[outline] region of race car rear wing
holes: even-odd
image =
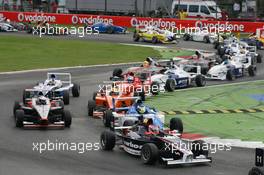
[[[189,73],[192,75],[196,75],[201,74],[201,66],[192,65],[184,64],[180,64],[180,68]]]
[[[117,108],[116,105],[116,101],[125,101],[129,100],[133,101],[131,100],[136,101],[138,99],[140,99],[140,97],[120,97],[116,98],[112,98],[113,110],[114,111],[122,111],[127,110],[130,108],[128,107],[121,107]]]
[[[51,73],[47,73],[47,79],[50,79],[51,75],[55,75],[56,77],[60,77],[57,79],[61,80],[62,83],[67,85],[71,85],[72,83],[71,78],[71,74],[69,73],[57,73],[49,72]]]

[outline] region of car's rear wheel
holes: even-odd
[[[80,95],[80,85],[76,83],[75,82],[72,89],[72,93],[73,97],[79,97]]]
[[[105,127],[111,127],[111,123],[115,122],[114,121],[114,117],[113,114],[111,110],[107,110],[104,112],[103,119],[103,123]]]
[[[20,127],[19,128],[23,127],[24,115],[24,111],[22,110],[16,110],[15,113],[15,121],[16,127]]]
[[[112,73],[113,77],[121,77],[123,72],[122,73],[122,69],[119,68],[115,68],[113,71],[113,75]]]
[[[150,89],[151,87],[150,92],[154,95],[158,95],[159,93],[159,86],[158,82],[152,82],[151,86]]]
[[[140,37],[138,33],[137,35],[136,31],[133,36],[133,39],[136,43],[137,42],[140,40]]]
[[[197,87],[202,87],[206,85],[206,80],[204,76],[202,75],[197,75],[195,78],[195,82]]]
[[[248,175],[264,175],[264,174],[263,170],[257,167],[253,167],[249,172]]]
[[[15,117],[15,115],[16,111],[21,108],[21,106],[19,102],[17,101],[15,101],[14,104],[13,109],[13,113]]]
[[[210,40],[208,36],[204,36],[203,41],[206,43],[210,43]]]
[[[258,54],[257,59],[257,63],[262,63],[262,55],[260,54]]]
[[[173,92],[175,90],[176,86],[175,80],[173,79],[167,79],[166,83],[165,84],[165,89],[169,92]]]
[[[152,165],[156,163],[156,162],[159,158],[159,151],[156,145],[152,143],[147,143],[143,145],[141,152],[141,159],[145,165],[146,164]]]
[[[171,131],[176,130],[180,133],[183,133],[183,124],[181,119],[179,118],[175,118],[177,117],[173,118],[170,120],[170,129]]]
[[[185,41],[189,41],[190,39],[190,35],[188,34],[184,34],[183,37],[184,42]]]
[[[200,155],[204,155],[204,156],[208,157],[209,151],[209,150],[204,149],[209,147],[206,146],[206,143],[202,140],[196,140],[192,142],[192,146],[191,150],[192,150],[194,157],[194,158],[200,156]]]
[[[107,28],[106,33],[111,34],[115,33],[114,32],[114,29],[112,27],[108,27],[110,28]]]
[[[102,132],[100,139],[101,148],[104,150],[109,151],[113,150],[113,149],[115,146],[116,138],[114,133],[110,131],[106,131]]]
[[[230,81],[234,80],[235,78],[234,74],[233,74],[232,70],[228,70],[226,75],[226,79]]]
[[[72,120],[71,114],[68,110],[64,110],[63,115],[63,119],[65,127],[69,127],[68,128],[71,126]]]
[[[69,105],[70,101],[70,97],[69,92],[70,91],[66,90],[64,91],[63,92],[63,101],[65,105]]]
[[[153,44],[157,44],[159,41],[157,37],[155,36],[152,37],[152,42]]]
[[[254,76],[256,75],[256,68],[254,68],[251,64],[248,68],[248,72],[249,76],[253,77]]]
[[[23,92],[23,98],[22,96],[23,100],[24,105],[26,103],[26,99],[30,98],[30,92],[29,92],[25,90]]]
[[[96,102],[93,100],[88,100],[88,114],[89,116],[93,116],[93,112],[94,112],[96,106]]]

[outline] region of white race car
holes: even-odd
[[[66,110],[64,110],[64,104],[62,100],[60,99],[53,100],[43,96],[42,92],[32,89],[33,90],[26,89],[28,90],[24,90],[29,94],[29,98],[25,99],[24,103],[15,102],[13,110],[15,119],[16,127],[66,127],[70,127],[72,119],[71,116],[70,112]]]
[[[206,77],[207,79],[220,80],[233,80],[236,78],[242,77],[248,74],[250,76],[255,76],[256,74],[256,69],[257,71],[256,65],[253,65],[252,62],[251,57],[246,57],[246,56],[242,58],[241,56],[233,56],[232,58],[228,58],[220,64],[218,65],[213,66],[208,72]]]
[[[183,88],[191,86],[195,81],[196,86],[200,87],[205,86],[206,82],[204,75],[201,74],[201,68],[200,66],[186,65],[181,65],[179,66],[175,65],[171,65],[169,69],[168,69],[162,73],[153,75],[151,78],[153,82],[155,82],[160,89],[166,88],[164,89],[168,91],[173,91],[178,88]]]
[[[17,32],[18,30],[14,28],[15,27],[9,24],[10,23],[0,22],[0,32]]]
[[[251,56],[252,58],[253,63],[261,63],[262,61],[262,55],[258,53],[257,54],[257,50],[256,46],[251,46],[246,43],[247,42],[240,41],[235,38],[234,38],[230,40],[225,40],[224,44],[219,46],[218,49],[218,53],[221,57],[226,54],[233,55],[244,55]]]
[[[41,91],[44,95],[45,96],[51,98],[49,99],[53,99],[62,98],[63,100],[65,105],[67,105],[70,103],[69,92],[71,89],[73,97],[79,97],[80,95],[80,85],[77,83],[72,83],[71,80],[71,74],[69,73],[47,73],[47,79],[43,82],[39,83],[35,86],[32,88],[35,90]],[[23,102],[27,97],[28,99],[29,93],[28,95],[27,91],[24,91],[23,96]]]
[[[218,38],[217,34],[212,32],[210,33],[207,28],[202,28],[202,29],[197,27],[194,31],[189,31],[183,35],[183,40],[188,41],[195,41],[209,43],[214,43]]]

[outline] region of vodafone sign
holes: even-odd
[[[143,26],[150,25],[154,25],[163,28],[171,29],[176,27],[180,28],[181,27],[209,27],[222,28],[225,30],[236,32],[246,32],[251,33],[256,32],[256,28],[264,28],[264,22],[251,22],[229,21],[210,21],[202,20],[204,21],[190,20],[181,20],[170,18],[156,18],[140,17],[118,16],[93,15],[79,14],[65,14],[45,13],[23,12],[11,12],[1,11],[0,16],[4,16],[12,21],[23,22],[27,22],[46,21],[50,23],[73,25],[80,25],[85,23],[90,25],[99,22],[103,22],[120,26],[127,27]]]

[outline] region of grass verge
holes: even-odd
[[[0,71],[12,71],[45,68],[58,67],[88,65],[118,63],[140,61],[144,60],[147,56],[160,57],[159,51],[155,50],[152,48],[132,46],[128,46],[119,44],[91,41],[58,39],[58,37],[50,38],[29,37],[19,36],[0,36]]]
[[[147,102],[150,106],[154,106],[163,111],[180,110],[199,110],[222,109],[238,109],[260,107],[264,107],[264,80],[259,82],[249,82],[242,85],[236,85],[216,87],[208,87],[200,89],[195,89],[158,95]],[[264,121],[264,113],[247,113],[243,114],[237,113],[239,114],[207,114],[185,115],[179,115],[178,117],[182,118],[185,127],[185,131],[205,134],[211,136],[218,136],[224,138],[236,138],[244,140],[264,141],[264,134],[263,136],[264,129],[263,125]],[[169,122],[170,118],[175,116],[168,115],[165,122]]]

